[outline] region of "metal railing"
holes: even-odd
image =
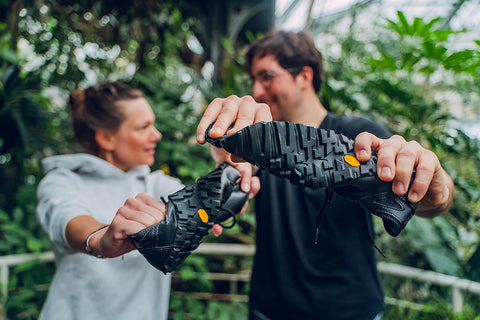
[[[462,311],[465,293],[480,295],[480,283],[452,276],[430,271],[391,263],[379,262],[378,267],[380,273],[415,280],[440,286],[450,287],[452,291],[452,305],[454,313]],[[39,254],[19,254],[0,257],[0,279],[2,300],[6,302],[8,295],[8,283],[10,268],[23,263],[36,259],[42,262],[52,262],[54,258],[52,251]],[[204,243],[197,248],[194,253],[205,255],[221,255],[252,256],[255,252],[255,245],[229,244],[222,244]],[[229,281],[233,283],[240,281],[247,282],[250,278],[250,274],[241,274],[207,273],[206,277],[211,280]],[[389,297],[386,297],[386,303],[400,305],[404,304],[405,301]],[[208,294],[196,293],[200,299],[215,298],[215,294]],[[246,296],[236,295],[236,300],[242,301],[246,301]],[[407,305],[415,306],[414,302]],[[231,295],[229,297],[225,299],[231,299]]]

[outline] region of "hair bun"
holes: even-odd
[[[85,89],[75,89],[70,95],[70,105],[72,112],[75,112],[79,110],[82,110],[85,104],[85,98],[86,96]]]

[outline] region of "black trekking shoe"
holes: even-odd
[[[416,204],[409,202],[405,196],[400,196],[393,193],[391,182],[383,182],[376,176],[377,166],[377,158],[374,154],[367,162],[359,162],[354,155],[354,140],[330,130],[326,130],[288,122],[273,121],[257,123],[246,127],[230,135],[226,135],[215,139],[209,136],[209,132],[213,123],[209,127],[206,132],[207,141],[219,148],[223,148],[227,151],[262,169],[268,170],[271,174],[288,179],[295,185],[316,189],[325,187],[330,188],[342,195],[347,196],[374,214],[382,218],[387,232],[393,236],[397,236],[414,214],[416,208]]]
[[[240,177],[240,173],[234,168],[226,163],[223,164],[205,176],[198,179],[196,183],[188,185],[181,190],[168,197],[166,219],[144,229],[130,237],[134,245],[153,266],[165,273],[171,272],[189,256],[191,252],[197,248],[214,224],[220,224],[230,217],[235,219],[235,215],[239,213],[248,199],[248,193],[241,191],[240,184],[236,182]],[[232,227],[236,220],[232,224],[224,228]]]

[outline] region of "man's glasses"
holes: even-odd
[[[292,69],[294,68],[289,68],[278,72],[266,70],[263,70],[258,73],[257,76],[251,76],[252,85],[253,84],[257,81],[265,88],[269,88],[271,85],[274,79],[278,76],[289,73],[295,76],[298,72],[298,68]]]

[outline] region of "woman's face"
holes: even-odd
[[[116,132],[111,135],[112,148],[106,152],[106,160],[121,169],[127,171],[133,167],[140,165],[153,165],[156,145],[162,137],[161,133],[154,127],[155,116],[150,106],[144,97],[135,99],[118,101],[117,104],[122,110],[125,116],[125,119]]]

